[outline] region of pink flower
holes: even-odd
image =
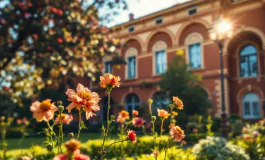
[[[140,128],[145,122],[146,121],[142,118],[140,118],[136,117],[132,119],[132,122],[133,126]]]
[[[158,156],[159,152],[160,151],[153,151],[152,155],[156,157]]]
[[[53,119],[54,115],[54,112],[57,111],[57,107],[56,107],[53,102],[52,104],[50,99],[47,99],[45,100],[40,103],[39,101],[35,101],[30,107],[30,109],[33,113],[33,117],[36,118],[37,121],[40,122],[43,120],[45,121],[49,121],[49,120]]]
[[[179,142],[185,137],[184,132],[179,126],[172,126],[170,129],[170,133],[169,133],[172,138],[174,138],[174,141]]]
[[[120,77],[118,75],[117,77],[109,73],[107,73],[103,76],[100,76],[100,83],[99,83],[102,88],[110,87],[111,88],[118,87],[120,86],[120,82],[118,81],[120,81]]]
[[[131,142],[136,143],[137,136],[136,135],[134,131],[132,130],[128,130],[127,133],[129,134],[127,134],[130,141],[133,141]]]
[[[247,130],[246,126],[245,128],[244,126],[242,129],[242,132],[246,132]]]
[[[92,92],[87,88],[83,86],[83,85],[79,83],[77,86],[77,92],[73,91],[75,90],[69,89],[65,92],[68,96],[68,100],[72,102],[72,103],[67,106],[66,109],[68,110],[69,114],[73,108],[75,108],[79,110],[80,110],[82,106],[83,108],[86,113],[86,119],[88,119],[94,115],[95,115],[94,111],[95,112],[100,110],[98,103],[100,99],[97,93],[93,92]]]
[[[69,114],[64,114],[63,112],[62,117],[62,123],[64,124],[68,124],[73,120],[73,116]],[[55,124],[60,124],[60,113],[55,120]]]

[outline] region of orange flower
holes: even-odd
[[[120,112],[119,111],[119,115],[117,119],[117,122],[122,123],[124,123],[126,119],[130,119],[129,114],[127,111],[124,110]]]
[[[157,109],[158,113],[159,118],[160,117],[167,118],[171,115],[165,110],[163,109]]]
[[[145,122],[146,121],[142,118],[140,118],[136,117],[132,119],[132,122],[133,126],[140,128]]]
[[[153,151],[152,155],[156,157],[158,156],[159,152],[160,151],[155,151],[157,150]]]
[[[182,110],[183,110],[183,104],[182,100],[177,97],[174,97],[173,95],[173,101],[177,108],[177,109]]]
[[[179,142],[185,137],[184,132],[179,126],[174,126],[170,128],[170,133],[169,133],[172,138],[174,138],[174,141]]]
[[[68,100],[72,102],[72,103],[67,106],[66,109],[68,110],[69,114],[73,108],[80,110],[81,107],[84,107],[83,108],[86,113],[86,119],[88,119],[94,115],[95,115],[94,111],[95,112],[100,110],[98,103],[100,99],[97,93],[93,92],[91,92],[88,88],[83,86],[82,84],[78,83],[77,88],[77,92],[73,91],[75,90],[69,89],[65,92],[68,96]]]
[[[110,88],[111,88],[111,89],[115,87],[119,87],[120,86],[120,82],[118,81],[120,81],[120,77],[118,75],[117,77],[109,73],[106,73],[103,78],[103,76],[100,76],[100,83],[99,83],[102,88],[107,88],[105,87]]]
[[[129,140],[133,142],[133,143],[137,143],[136,142],[137,137],[134,131],[133,130],[129,130],[127,131]]]
[[[172,113],[174,116],[178,116],[178,112],[173,111]]]
[[[45,100],[40,103],[39,101],[35,101],[30,107],[30,109],[33,113],[33,117],[36,118],[37,121],[40,122],[43,120],[45,121],[49,121],[49,120],[53,119],[54,115],[54,112],[57,111],[57,107],[56,107],[53,102],[52,104],[50,99],[47,99]]]
[[[132,113],[134,116],[138,116],[139,112],[137,110],[133,110]]]
[[[90,157],[86,155],[80,154],[80,142],[78,140],[72,139],[68,141],[65,144],[65,146],[67,150],[66,154],[60,154],[54,157],[53,160],[68,160],[69,155],[70,156],[75,160],[90,160]]]
[[[64,114],[63,112],[62,117],[62,123],[64,124],[68,124],[73,120],[73,116],[69,114]],[[60,123],[60,113],[55,120],[55,123],[58,124]]]
[[[175,126],[175,124],[170,124],[169,126],[169,130],[170,128]]]

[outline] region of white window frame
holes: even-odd
[[[164,50],[165,54],[165,70],[167,70],[167,44],[163,41],[158,41],[153,45],[152,50],[153,57],[152,55],[153,58],[152,59],[153,64],[152,62],[152,71],[153,75],[159,75],[161,74],[157,74],[156,67],[156,52]]]
[[[136,48],[131,47],[131,48],[128,49],[125,53],[125,59],[127,64],[125,66],[125,78],[128,79],[137,79],[138,77],[138,64],[137,60],[138,52]],[[129,68],[128,65],[128,58],[131,57],[132,57],[135,56],[135,62],[136,60],[135,66],[136,64],[135,69],[135,77],[133,78],[129,78],[129,74],[128,69]]]
[[[242,98],[242,114],[244,119],[257,119],[261,117],[261,108],[260,97],[254,92],[249,92],[245,94]],[[253,115],[253,102],[255,102],[259,105],[257,107],[258,115]],[[246,115],[245,112],[245,102],[249,102],[250,115]],[[255,98],[250,100],[248,99],[246,99],[246,97],[248,94],[252,94],[256,96]]]
[[[203,43],[204,39],[202,35],[200,33],[194,32],[192,33],[186,37],[185,42],[187,52],[186,57],[187,62],[189,66],[189,69],[192,70],[204,69],[204,53],[203,46],[204,48]],[[189,47],[191,45],[197,44],[198,42],[200,45],[201,52],[200,50],[201,56],[201,67],[199,68],[190,68],[190,60],[189,56],[190,52]]]

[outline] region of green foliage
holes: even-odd
[[[265,120],[262,120],[257,123],[250,125],[249,124],[242,128],[242,135],[237,137],[237,138],[232,141],[235,144],[245,149],[246,153],[248,153],[251,158],[257,160],[264,160],[265,158],[265,135],[264,137],[265,131]]]
[[[203,139],[199,141],[199,143],[194,146],[192,150],[193,153],[196,154],[197,158],[195,159],[200,160],[206,160],[204,159],[211,160],[248,160],[250,159],[243,149],[237,146],[232,144],[233,143],[227,142],[224,138],[212,137],[208,137],[205,139]]]
[[[159,84],[162,90],[170,92],[169,93],[170,97],[175,96],[177,96],[183,101],[185,109],[184,111],[187,115],[200,114],[205,114],[207,110],[211,105],[211,104],[204,89],[200,85],[198,76],[194,75],[191,71],[188,70],[188,66],[181,56],[176,56],[169,65],[166,73],[162,75],[162,78]]]

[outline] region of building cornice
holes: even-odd
[[[162,16],[176,12],[180,10],[187,9],[193,6],[198,5],[205,2],[208,3],[212,1],[219,1],[220,0],[211,0],[211,1],[207,0],[194,0],[192,1],[188,1],[188,2],[176,5],[162,10],[136,19],[120,24],[113,27],[111,28],[114,29],[115,27],[115,30],[125,27],[138,24],[139,23],[145,22],[155,18],[159,16]]]

